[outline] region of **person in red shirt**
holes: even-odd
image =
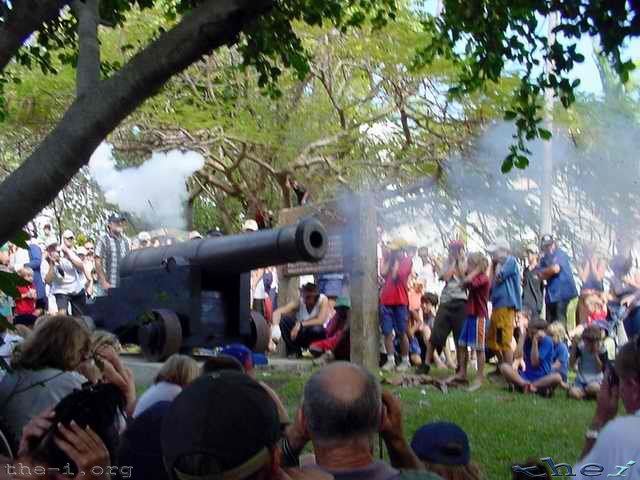
[[[33,283],[33,270],[27,266],[17,271],[18,273],[29,285],[16,287],[21,297],[15,300],[14,316],[14,324],[18,325],[22,324],[31,327],[35,323],[36,317],[35,313],[36,309],[36,301],[37,295],[35,287]]]
[[[394,241],[390,246],[390,251],[384,256],[381,274],[384,280],[380,296],[380,309],[379,314],[381,329],[384,337],[387,359],[382,369],[387,371],[396,369],[394,341],[394,332],[399,341],[402,360],[401,364],[396,368],[400,371],[410,370],[409,349],[409,344],[407,332],[409,313],[408,281],[412,271],[412,258],[407,254],[406,250],[409,245],[403,241]]]
[[[478,368],[476,379],[469,388],[470,392],[479,389],[484,379],[485,347],[485,340],[486,324],[488,316],[488,302],[490,294],[490,280],[486,273],[489,265],[487,259],[482,253],[476,252],[469,255],[467,261],[467,274],[463,282],[468,290],[468,297],[466,309],[467,316],[458,340],[458,346],[463,348],[462,366],[452,380],[466,382],[469,356],[469,349],[476,351]]]

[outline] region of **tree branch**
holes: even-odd
[[[0,242],[6,241],[53,199],[83,165],[87,164],[91,155],[100,143],[111,131],[146,99],[154,95],[172,77],[217,47],[237,42],[239,32],[251,24],[259,15],[273,7],[275,0],[209,0],[197,7],[175,27],[162,35],[137,55],[114,76],[102,82],[74,102],[56,127],[25,162],[0,185]],[[22,206],[19,210],[15,208],[16,201]]]
[[[12,7],[8,16],[4,22],[0,23],[0,72],[4,69],[33,32],[37,30],[45,23],[57,17],[61,9],[71,1],[69,0],[19,0],[11,2]]]

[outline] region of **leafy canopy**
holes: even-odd
[[[622,53],[625,41],[640,34],[640,5],[637,1],[611,0],[443,0],[444,11],[438,16],[429,16],[424,22],[425,29],[434,33],[432,39],[418,50],[415,64],[420,65],[433,62],[438,56],[452,59],[459,65],[461,73],[449,92],[456,97],[481,89],[489,82],[496,82],[505,71],[515,65],[522,69],[511,107],[505,113],[505,119],[516,123],[515,141],[503,163],[502,170],[507,173],[514,167],[525,168],[528,164],[526,141],[538,138],[549,139],[552,133],[541,127],[544,107],[540,96],[549,88],[566,108],[575,101],[575,91],[581,81],[571,80],[570,74],[576,64],[584,61],[584,56],[577,50],[580,37],[589,36],[598,38],[603,52],[610,60],[622,81],[626,82],[634,66],[633,62],[624,59]],[[556,42],[549,42],[544,20],[552,15],[559,20],[552,31],[556,36]],[[545,69],[545,64],[551,65],[550,69]]]

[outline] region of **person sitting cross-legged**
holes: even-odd
[[[601,329],[596,325],[591,325],[585,328],[580,338],[576,336],[573,341],[571,351],[571,366],[577,370],[575,384],[571,386],[568,393],[570,397],[575,399],[596,398],[598,394],[604,375],[603,376],[604,367],[607,362],[607,355],[602,343],[603,337]]]
[[[554,347],[552,339],[545,334],[546,322],[540,319],[530,321],[526,333],[521,331],[516,352],[516,357],[523,357],[525,364],[525,370],[516,371],[511,364],[504,363],[500,364],[500,370],[507,382],[519,388],[526,393],[530,392],[551,393],[554,388],[562,383],[562,378],[559,372],[552,372],[552,363]]]
[[[334,362],[315,373],[305,385],[302,406],[298,411],[296,420],[287,430],[283,445],[283,450],[287,464],[297,465],[299,455],[309,440],[312,444],[318,469],[333,475],[336,480],[374,479],[379,480],[393,480],[407,478],[434,480],[440,478],[426,470],[409,446],[405,438],[399,401],[388,392],[381,391],[378,379],[369,372],[358,365],[346,362]],[[371,447],[374,437],[380,432],[389,453],[391,465],[375,459]]]

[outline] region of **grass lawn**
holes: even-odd
[[[487,480],[505,480],[511,478],[510,465],[523,462],[529,458],[552,457],[556,463],[575,463],[582,449],[584,435],[594,411],[595,402],[569,400],[561,389],[550,399],[508,392],[502,385],[488,383],[480,390],[470,394],[462,390],[451,390],[445,395],[432,386],[408,388],[392,387],[393,392],[402,400],[406,434],[411,438],[414,432],[425,423],[435,421],[451,421],[460,425],[469,435],[473,459],[480,465]],[[276,372],[258,373],[259,378],[277,390],[292,416],[300,402],[303,386],[310,374]]]

